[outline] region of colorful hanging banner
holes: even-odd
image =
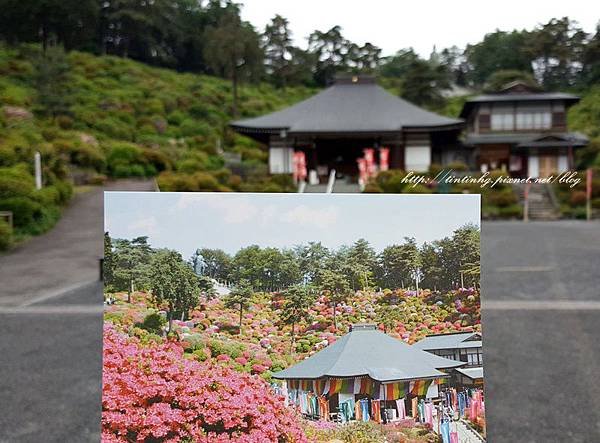
[[[350,379],[338,379],[330,378],[329,381],[329,386],[328,395],[332,395],[338,393],[349,393],[347,394],[353,393],[354,385],[354,379],[348,378]]]
[[[322,379],[316,379],[318,380],[313,380],[313,391],[316,395],[320,396],[325,394],[328,386],[328,380]]]
[[[361,394],[372,395],[373,391],[373,382],[370,378],[366,377],[358,377],[354,379],[354,394]]]
[[[425,396],[433,380],[418,380],[411,382],[411,387],[410,391],[412,395],[419,396]]]
[[[291,390],[295,390],[299,389],[299,380],[287,380],[288,388]]]
[[[313,381],[311,380],[300,380],[300,390],[307,392],[312,390],[313,388]]]
[[[396,383],[391,383],[382,385],[383,393],[383,398],[386,400],[394,400],[405,397],[408,391],[408,383],[404,382],[398,382]]]

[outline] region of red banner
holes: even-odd
[[[365,158],[358,158],[357,160],[359,172],[359,177],[363,184],[367,182],[368,177],[367,168],[367,163]]]
[[[375,162],[374,149],[372,148],[367,148],[363,150],[364,154],[364,158],[366,163],[366,169],[368,177],[372,177],[377,174],[376,173],[376,167],[377,169]]]
[[[389,155],[390,149],[388,148],[381,148],[379,152],[379,161],[380,171],[387,171],[389,168]]]
[[[305,180],[307,176],[306,157],[304,151],[295,151],[293,157],[293,177],[296,182]]]
[[[592,186],[593,172],[591,168],[587,168],[586,185],[586,191],[587,199],[591,199],[592,197]]]

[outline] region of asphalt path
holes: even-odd
[[[483,308],[488,437],[489,442],[600,442],[600,343],[597,339],[600,311],[600,222],[560,222],[543,223],[484,223],[482,229]],[[0,260],[0,442],[91,442],[100,440],[102,286],[96,281],[102,242],[102,205],[101,190],[77,196],[54,231],[32,240]],[[116,185],[122,189],[152,189],[148,182]]]

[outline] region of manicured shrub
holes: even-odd
[[[69,160],[72,164],[80,166],[84,168],[90,168],[100,172],[106,168],[106,160],[102,151],[97,147],[79,143],[77,144],[71,144],[68,149]]]
[[[0,219],[0,251],[8,249],[12,244],[13,240],[12,236],[13,234],[12,229],[6,221]]]
[[[159,175],[158,180],[158,185],[161,191],[167,192],[188,191],[196,191],[196,183],[191,175],[172,172],[164,172]]]
[[[397,170],[387,170],[379,173],[375,179],[376,184],[386,193],[401,193],[406,185],[402,181],[406,174],[405,172]]]
[[[206,169],[204,162],[197,158],[188,158],[177,163],[177,171],[182,173],[191,174]]]
[[[157,172],[161,172],[172,168],[172,162],[167,154],[157,149],[147,148],[142,149],[142,157],[144,162],[153,165]]]
[[[163,328],[167,322],[164,317],[157,313],[150,313],[144,318],[143,322],[137,325],[138,327],[147,331],[151,333],[158,334],[162,334]]]
[[[33,176],[29,172],[25,164],[21,164],[16,166],[5,168],[0,168],[0,199],[15,197],[26,196],[30,195],[33,191],[35,187]]]
[[[463,172],[469,170],[468,166],[464,163],[462,162],[457,161],[449,163],[446,167],[446,169],[448,169],[459,172]]]
[[[73,194],[73,186],[70,182],[66,181],[59,181],[54,184],[54,187],[58,190],[59,194],[59,203],[62,205],[66,204],[71,198]]]
[[[212,133],[210,126],[205,122],[194,120],[188,118],[181,122],[179,129],[181,136],[194,136],[201,135],[206,136]]]
[[[34,191],[31,195],[32,199],[45,206],[60,205],[61,203],[61,197],[59,189],[55,186],[47,186],[39,190]]]
[[[523,213],[523,209],[521,205],[515,204],[503,207],[499,207],[498,210],[498,215],[505,218],[518,218],[522,217]]]
[[[95,129],[105,134],[114,139],[129,140],[133,140],[133,129],[123,122],[113,118],[106,118],[94,122],[93,125]]]
[[[130,176],[137,177],[143,177],[146,175],[146,171],[143,165],[137,164],[136,164],[129,166]]]
[[[198,172],[193,175],[193,177],[196,183],[196,190],[201,191],[217,191],[220,189],[220,185],[216,178],[208,173],[202,172]]]
[[[26,197],[13,197],[0,200],[0,210],[7,211],[11,211],[13,214],[13,220],[15,227],[22,227],[31,225],[42,216],[42,206],[38,203]]]
[[[497,191],[499,190],[491,189],[486,195],[487,199],[487,203],[500,207],[505,207],[513,205],[518,202],[518,198],[516,194],[509,188]]]
[[[377,184],[373,182],[369,182],[365,187],[364,191],[362,192],[367,193],[381,193],[384,191]]]

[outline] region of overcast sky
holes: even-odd
[[[105,196],[105,228],[113,238],[133,238],[139,236],[149,236],[152,246],[176,249],[187,259],[195,249],[205,247],[222,249],[232,254],[243,247],[254,244],[284,248],[311,241],[320,241],[327,247],[336,248],[343,244],[351,244],[360,238],[365,238],[379,251],[390,244],[401,243],[405,237],[415,237],[418,243],[440,239],[452,234],[455,229],[468,223],[479,225],[479,195],[351,195],[299,194],[161,193],[107,192]]]
[[[468,43],[475,43],[481,40],[485,34],[496,30],[530,29],[553,18],[569,17],[577,21],[588,32],[593,32],[600,17],[600,3],[596,0],[529,0],[474,1],[460,0],[449,1],[439,0],[419,0],[415,1],[381,0],[358,1],[354,0],[239,0],[243,4],[242,17],[252,23],[261,31],[276,13],[288,18],[297,45],[305,49],[307,36],[316,29],[325,31],[336,25],[342,26],[344,36],[355,43],[370,42],[383,49],[383,55],[389,55],[403,48],[412,47],[422,56],[427,57],[435,44],[439,49],[455,45],[462,48]]]

